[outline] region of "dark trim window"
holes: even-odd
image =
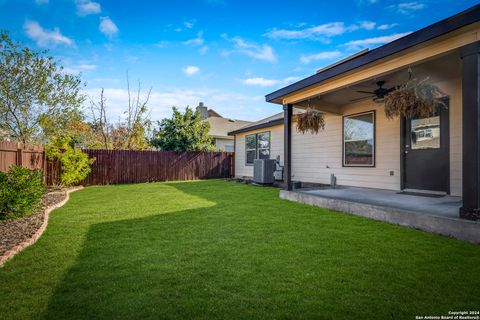
[[[246,163],[248,165],[253,165],[255,159],[270,159],[270,131],[247,135],[246,134],[245,141]]]
[[[343,117],[343,166],[375,167],[375,111],[370,111],[368,112],[346,116]]]

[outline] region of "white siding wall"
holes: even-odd
[[[329,183],[331,173],[337,177],[337,184],[344,185],[388,189],[400,189],[400,124],[399,120],[391,121],[386,119],[383,112],[383,105],[377,104],[371,101],[362,101],[343,108],[342,113],[347,115],[376,110],[376,119],[375,123],[376,131],[376,167],[342,167],[342,116],[327,115],[325,121],[325,130],[316,135],[297,133],[294,129],[292,137],[292,179],[306,182]],[[394,171],[394,175],[390,177],[390,171]]]
[[[384,115],[383,105],[374,103],[370,101],[363,101],[343,107],[341,113],[348,115],[372,110],[376,110],[376,167],[342,167],[342,116],[326,115],[326,128],[317,135],[297,133],[293,124],[292,145],[292,179],[298,181],[321,183],[330,183],[330,174],[335,174],[337,178],[337,184],[342,185],[399,190],[400,186],[400,120],[387,120]],[[450,171],[451,195],[461,195],[462,187],[462,149],[461,144],[462,140],[461,97],[461,79],[457,79],[446,82],[437,83],[440,87],[450,98]],[[236,177],[253,177],[253,167],[245,165],[245,134],[236,135],[235,173]],[[279,155],[283,165],[283,125],[254,131],[247,133],[248,134],[265,131],[271,131],[271,159]],[[393,170],[393,177],[389,172]]]
[[[238,178],[249,177],[253,177],[253,165],[245,165],[245,136],[251,134],[261,132],[270,131],[271,143],[271,159],[275,159],[279,154],[281,159],[281,164],[283,164],[283,150],[284,138],[283,125],[279,125],[271,127],[262,129],[236,135],[235,149],[235,176]]]

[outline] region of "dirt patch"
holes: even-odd
[[[43,223],[45,215],[44,214],[44,209],[52,206],[63,201],[66,197],[66,190],[56,190],[46,194],[42,201],[42,208],[35,213],[29,216],[14,220],[0,221],[0,257],[2,255],[16,246],[31,238],[39,230]]]

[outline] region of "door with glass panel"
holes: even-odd
[[[404,119],[404,147],[403,151],[404,161],[404,188],[421,190],[449,192],[449,112],[448,107],[441,107],[435,114],[429,117],[413,117],[409,119]]]

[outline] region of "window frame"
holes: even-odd
[[[247,152],[250,151],[255,150],[255,155],[254,160],[259,159],[259,150],[262,149],[268,149],[269,153],[269,158],[267,159],[270,159],[271,151],[271,131],[264,131],[255,133],[245,135],[245,165],[248,166],[253,166],[255,162],[249,163],[248,162]],[[259,148],[258,145],[258,135],[265,134],[268,133],[269,148]],[[251,137],[252,136],[256,137],[255,138],[255,149],[247,149],[247,137]]]
[[[351,167],[372,168],[376,168],[376,110],[370,110],[368,111],[352,114],[342,116],[342,167]],[[371,113],[373,122],[373,137],[372,160],[372,164],[346,164],[345,161],[345,119],[359,116]]]

